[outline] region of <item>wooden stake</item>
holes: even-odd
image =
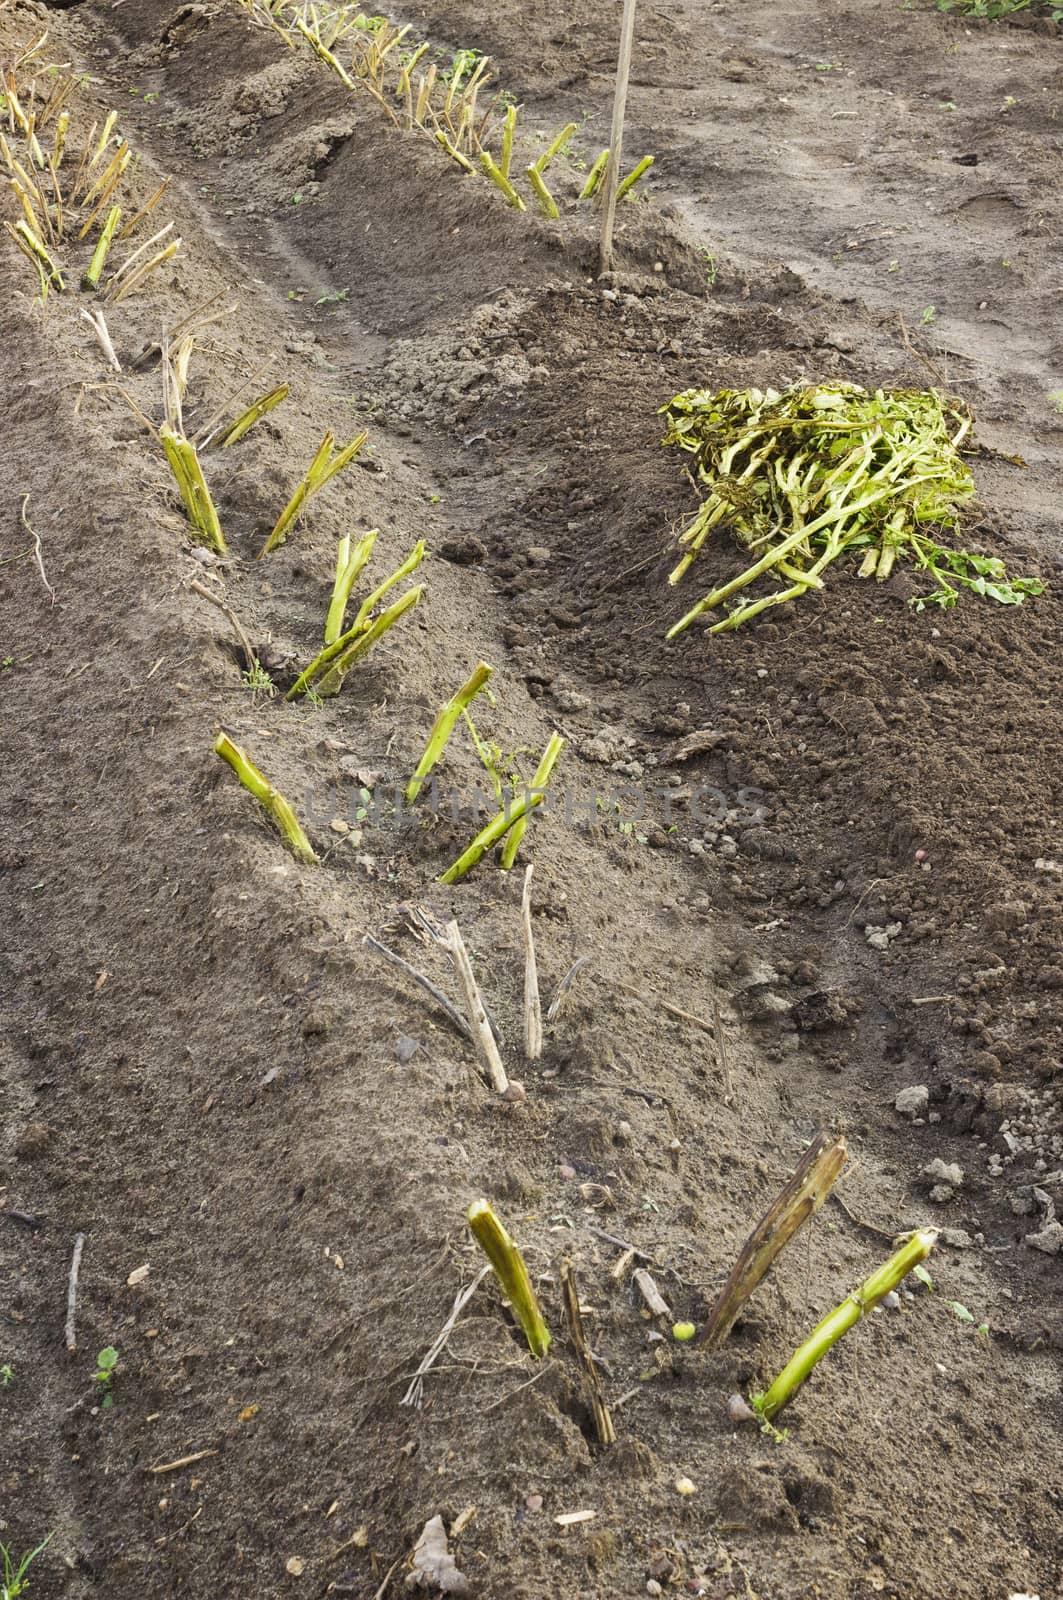
[[[533,868],[529,863],[526,870],[521,903],[522,929],[525,957],[524,994],[524,1042],[526,1058],[530,1061],[541,1059],[543,1042],[541,1009],[531,915],[531,883]]]
[[[728,1279],[696,1341],[712,1349],[719,1348],[726,1339],[743,1306],[770,1269],[776,1258],[800,1227],[818,1211],[839,1176],[847,1156],[846,1141],[821,1132],[812,1142],[792,1176],[748,1238]]]
[[[613,271],[613,235],[622,156],[623,133],[635,22],[636,0],[624,0],[613,112],[609,158],[605,170],[602,191],[602,217],[600,241],[600,273]]]
[[[587,1400],[590,1406],[599,1443],[606,1446],[616,1442],[616,1433],[605,1398],[603,1383],[584,1331],[574,1270],[570,1262],[565,1259],[559,1268],[564,1307],[569,1334],[582,1367]]]
[[[490,1085],[499,1095],[505,1095],[510,1086],[494,1037],[457,921],[453,920],[446,925],[447,946],[465,997],[467,1017],[473,1032],[474,1041],[486,1069]]]

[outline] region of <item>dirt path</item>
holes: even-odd
[[[664,648],[671,524],[691,508],[677,464],[658,448],[657,407],[679,388],[831,374],[866,382],[927,381],[896,324],[977,403],[986,441],[1030,463],[978,460],[982,540],[1048,577],[1059,572],[1058,429],[1043,395],[1060,381],[1051,249],[1059,214],[1037,183],[1053,166],[1059,43],[1034,32],[966,30],[930,11],[875,26],[876,9],[661,6],[636,70],[631,147],[658,151],[658,205],[632,208],[617,282],[594,282],[592,230],[567,212],[557,227],[511,214],[234,10],[129,3],[62,19],[25,2],[0,13],[2,59],[45,17],[67,56],[92,68],[77,122],[115,105],[185,244],[174,269],[110,316],[129,398],[157,423],[160,376],[131,358],[210,295],[240,306],[196,351],[185,414],[201,421],[251,372],[293,394],[238,450],[208,458],[232,559],[204,565],[189,542],[158,448],[116,390],[71,295],[33,309],[23,260],[0,251],[7,503],[29,494],[56,606],[29,559],[2,566],[8,754],[0,1251],[3,1306],[0,1538],[22,1549],[55,1528],[34,1595],[395,1594],[424,1521],[476,1509],[455,1549],[478,1594],[506,1599],[681,1592],[796,1597],[1051,1595],[1059,1585],[1058,1261],[1023,1244],[1061,1193],[1059,872],[1059,583],[1033,608],[915,616],[907,580],[840,590],[729,640]],[[520,1062],[520,877],[486,866],[452,891],[433,882],[468,840],[482,767],[459,741],[444,773],[464,808],[426,819],[393,806],[438,706],[480,655],[495,663],[496,708],[476,720],[504,750],[537,750],[560,728],[568,804],[529,834],[544,990],[590,955],[538,1067]],[[760,1295],[725,1355],[702,1358],[655,1338],[608,1234],[645,1252],[677,1318],[703,1316],[742,1239],[818,1126],[845,1132],[856,1160],[840,1195]],[[317,649],[339,535],[375,527],[374,582],[425,537],[427,600],[320,709],[249,694],[233,629],[189,584],[216,586],[279,686]],[[607,102],[611,6],[511,8],[430,7],[432,37],[491,50],[537,127],[585,114],[588,151]],[[786,1443],[731,1428],[726,1396],[772,1374],[807,1328],[883,1258],[893,1234],[929,1220],[949,1230],[934,1262],[935,1290],[872,1316],[793,1406]],[[448,986],[445,961],[408,931],[412,904],[459,917],[527,1102],[499,1105],[445,1019],[362,948],[369,929]],[[524,1243],[558,1341],[536,1368],[492,1291],[477,1294],[416,1411],[398,1401],[476,1262],[461,1217],[476,1195],[490,1195]],[[251,558],[327,425],[347,439],[365,423],[372,446],[267,564]],[[297,865],[210,751],[219,725],[249,749],[307,819],[324,867]],[[557,1266],[574,1259],[621,1439],[599,1451],[557,1313]],[[76,1358],[62,1348],[66,1277],[74,1232],[86,1233]],[[110,1342],[121,1352],[113,1408],[94,1406],[92,1356]],[[1005,293],[988,260],[1012,207],[1023,218]],[[935,1157],[965,1169],[957,1194],[933,1205],[920,1170]],[[948,151],[930,156],[943,210],[916,209],[937,119],[949,119]],[[724,1005],[726,1076],[711,1030],[678,1021],[654,995],[704,1017]],[[928,1117],[912,1127],[892,1109],[899,1088],[928,1085]],[[724,83],[688,64],[725,57]]]

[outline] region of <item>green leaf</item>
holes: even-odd
[[[928,1291],[932,1293],[933,1287],[933,1282],[930,1272],[921,1264],[916,1264],[912,1270],[912,1275],[925,1285]]]
[[[119,1362],[119,1352],[114,1346],[108,1346],[100,1351],[97,1358],[97,1365],[100,1370],[108,1373],[112,1372]]]
[[[948,1308],[959,1321],[966,1323],[975,1324],[975,1317],[967,1308],[957,1301],[946,1301],[945,1303]]]

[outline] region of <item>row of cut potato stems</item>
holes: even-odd
[[[20,214],[14,223],[4,220],[5,230],[36,271],[43,302],[51,290],[66,291],[66,250],[98,231],[94,247],[81,275],[81,286],[107,302],[118,303],[142,285],[152,272],[176,255],[182,244],[169,223],[129,253],[100,287],[111,247],[132,237],[154,211],[169,185],[166,179],[139,205],[124,198],[138,163],[130,144],[117,130],[118,113],[112,110],[85,131],[74,127],[68,103],[82,79],[62,65],[46,64],[41,55],[48,38],[46,30],[32,40],[0,75],[0,165]]]
[[[515,185],[512,161],[519,109],[507,93],[484,94],[491,79],[488,57],[460,49],[447,69],[428,59],[430,43],[410,41],[410,25],[397,26],[383,16],[367,16],[354,5],[321,6],[306,0],[240,0],[256,21],[276,31],[291,48],[300,40],[339,77],[349,90],[365,90],[394,125],[425,133],[464,173],[479,173],[494,185],[513,209],[524,212],[528,207]],[[535,205],[545,217],[556,220],[561,213],[545,178],[546,170],[566,146],[579,125],[568,123],[523,172]],[[610,154],[604,150],[589,168],[578,198],[591,201],[599,192]],[[627,197],[655,159],[647,155],[619,182],[618,199]]]

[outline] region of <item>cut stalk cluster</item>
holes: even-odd
[[[164,425],[159,432],[159,437],[184,504],[189,522],[205,543],[221,556],[228,553],[216,508],[205,480],[194,443],[181,434]]]
[[[307,836],[288,801],[268,781],[242,748],[229,739],[224,733],[220,733],[215,741],[214,750],[233,770],[243,786],[260,801],[284,836],[295,854],[306,864],[317,864],[318,859]]]
[[[335,439],[331,430],[326,432],[311,464],[304,476],[296,487],[259,554],[259,559],[270,553],[285,541],[290,530],[312,497],[355,458],[366,442],[368,434],[363,431],[345,446],[334,453]]]
[[[338,693],[348,672],[407,612],[418,604],[424,593],[424,586],[419,584],[374,617],[373,611],[388,592],[418,567],[426,554],[425,542],[419,540],[408,558],[375,589],[363,603],[351,627],[326,646],[300,675],[286,696],[290,701],[310,691],[326,698]],[[372,541],[363,552],[362,547],[377,537],[375,529],[347,559],[347,568],[358,562],[351,584],[372,549]],[[348,596],[342,592],[342,574],[338,574],[329,613],[330,620],[334,622],[341,595],[344,610]]]
[[[100,278],[112,240],[121,217],[120,207],[114,206],[110,211],[98,240],[89,265],[82,277],[82,289],[94,291],[98,289]]]
[[[160,353],[165,421],[158,435],[183,501],[190,524],[204,542],[222,556],[228,553],[216,508],[203,474],[194,442],[185,435],[182,411],[182,398],[187,382],[188,366],[194,343],[192,336],[185,336],[172,355],[167,341]]]
[[[701,616],[740,595],[734,607],[709,632],[730,631],[769,608],[823,588],[825,570],[844,553],[860,553],[860,575],[886,579],[899,556],[936,579],[940,587],[914,604],[954,604],[960,586],[1011,605],[1044,589],[1039,579],[1008,580],[1001,560],[940,547],[926,530],[957,531],[961,506],[974,494],[974,482],[958,451],[972,425],[967,407],[932,390],[869,391],[841,382],[829,387],[794,386],[784,391],[684,391],[661,409],[669,424],[664,442],[691,455],[708,494],[680,539],[685,551],[669,579],[679,583],[716,527],[726,525],[755,560],[736,576],[709,592],[667,632],[672,639]],[[783,581],[778,587],[748,597],[740,594],[763,579]]]
[[[0,166],[22,215],[14,225],[5,222],[6,230],[37,272],[43,302],[50,289],[64,292],[63,253],[72,240],[85,241],[97,226],[100,231],[87,262],[78,272],[83,290],[100,293],[101,278],[114,240],[131,236],[165,192],[166,183],[120,227],[126,204],[118,194],[137,162],[127,141],[114,137],[118,113],[110,110],[101,127],[94,123],[82,143],[72,172],[63,163],[69,152],[72,113],[65,107],[80,81],[75,75],[53,67],[50,92],[42,101],[34,79],[23,89],[13,68],[0,76],[7,112],[7,132],[0,132]],[[102,292],[105,298],[121,299],[178,250],[181,241],[177,238],[131,273],[121,268]]]
[[[511,177],[518,108],[503,91],[488,99],[483,94],[491,80],[488,58],[470,50],[458,50],[449,65],[425,60],[431,48],[427,40],[413,46],[408,25],[397,26],[383,16],[363,14],[356,4],[320,5],[314,0],[240,0],[255,22],[276,32],[291,49],[305,44],[351,92],[367,92],[392,123],[420,136],[428,135],[439,150],[465,174],[481,173],[499,192],[514,211],[528,210]],[[546,183],[545,173],[578,129],[572,122],[561,129],[524,173],[537,209],[548,219],[558,219],[560,207]],[[583,201],[594,198],[606,165],[607,152],[602,152],[577,196]],[[621,182],[618,198],[627,195],[654,161],[649,155]]]

